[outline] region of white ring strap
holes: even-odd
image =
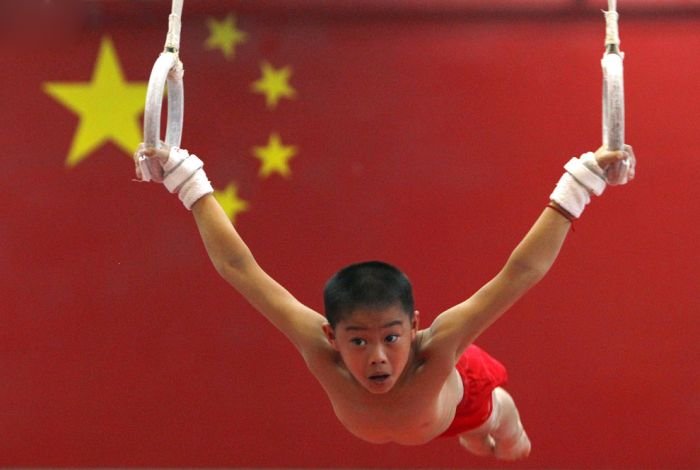
[[[181,20],[183,4],[183,0],[173,0],[172,4],[171,13],[169,16],[169,26],[168,33],[166,37],[165,51],[175,52],[179,51],[181,27]]]

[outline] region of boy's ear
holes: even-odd
[[[322,327],[324,334],[329,342],[333,348],[337,349],[336,344],[336,339],[335,335],[334,330],[329,323],[325,322],[322,326]]]
[[[414,311],[414,316],[411,323],[411,330],[412,339],[414,339],[419,328],[420,312],[417,310]]]

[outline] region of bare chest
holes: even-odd
[[[406,445],[416,445],[425,443],[440,435],[450,424],[454,417],[456,407],[462,397],[463,387],[457,372],[453,372],[447,376],[433,378],[426,376],[414,377],[385,394],[377,395],[371,394],[355,383],[344,383],[342,387],[330,387],[326,389],[336,415],[341,422],[351,433],[364,440],[375,443],[395,442]],[[339,379],[345,382],[353,379],[345,377]]]

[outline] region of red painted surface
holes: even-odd
[[[109,142],[73,168],[63,165],[78,123],[77,116],[42,91],[44,82],[89,82],[103,35],[112,37],[126,80],[145,81],[165,37],[162,9],[152,4],[90,15],[76,7],[59,22],[30,24],[1,33],[0,134],[4,163],[0,234],[0,466],[495,467],[500,464],[470,456],[450,439],[420,447],[374,446],[355,439],[338,424],[321,390],[291,346],[218,277],[209,264],[189,213],[160,186],[133,183],[130,156]],[[378,257],[401,266],[414,282],[417,303],[426,324],[440,311],[464,299],[496,272],[542,209],[567,157],[594,148],[600,140],[600,62],[604,21],[595,15],[551,20],[429,17],[276,15],[254,10],[238,14],[238,26],[249,35],[232,61],[202,47],[207,37],[206,19],[236,12],[237,3],[220,2],[184,16],[182,56],[186,69],[185,146],[202,157],[215,187],[234,181],[250,206],[235,224],[265,268],[304,302],[320,310],[322,284],[339,266]],[[509,367],[511,389],[533,442],[532,457],[515,468],[626,469],[690,469],[700,467],[695,429],[700,421],[698,256],[698,71],[700,52],[697,17],[623,20],[620,27],[626,59],[627,135],[639,158],[638,179],[627,187],[612,187],[588,208],[548,277],[477,341]],[[263,61],[293,68],[291,83],[299,95],[270,111],[250,88]],[[263,145],[272,131],[299,148],[288,177],[260,178],[251,147]],[[55,28],[35,38],[37,24]]]

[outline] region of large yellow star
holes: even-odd
[[[123,74],[112,41],[107,37],[103,37],[91,82],[48,82],[43,85],[44,91],[78,115],[80,120],[66,162],[67,167],[77,165],[91,153],[105,143],[111,141],[130,155],[142,139],[140,119],[144,109],[147,82],[126,82]]]
[[[237,188],[232,182],[222,191],[215,190],[214,196],[217,200],[230,220],[235,224],[235,219],[238,214],[247,210],[248,208],[248,203],[244,200],[239,198],[237,192]]]
[[[226,59],[230,59],[234,57],[235,53],[235,47],[239,44],[247,41],[247,34],[236,27],[236,19],[233,14],[229,14],[224,20],[218,21],[213,18],[207,18],[207,24],[210,34],[204,46],[208,49],[220,49]]]
[[[296,90],[288,83],[292,72],[291,67],[287,66],[280,69],[276,69],[267,62],[261,63],[261,69],[263,77],[253,83],[251,87],[254,92],[264,94],[266,98],[266,104],[268,108],[275,108],[281,98],[286,98],[291,99],[296,97]]]
[[[255,156],[262,161],[262,165],[260,169],[259,176],[266,177],[273,173],[278,173],[286,178],[290,175],[289,160],[297,154],[297,147],[293,146],[287,146],[283,145],[278,134],[274,133],[270,135],[267,146],[263,147],[254,147],[253,152]]]

